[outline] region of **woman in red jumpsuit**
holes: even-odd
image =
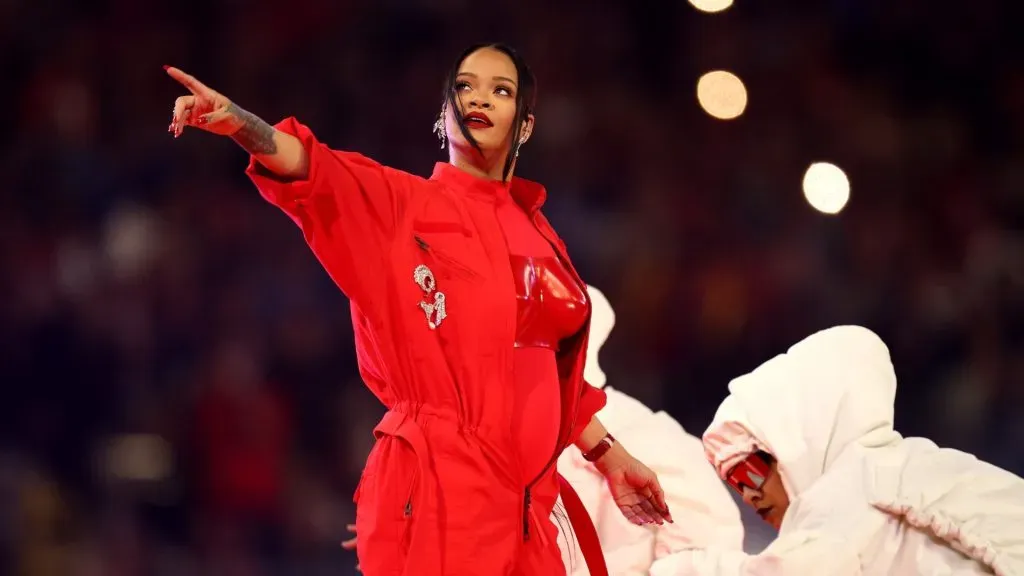
[[[252,155],[248,173],[263,196],[293,219],[323,266],[350,301],[361,376],[389,410],[375,430],[376,441],[356,491],[359,562],[366,575],[446,576],[550,575],[565,574],[550,514],[561,492],[593,574],[606,573],[593,529],[569,486],[557,476],[555,463],[561,451],[573,443],[603,470],[623,514],[637,523],[671,521],[655,475],[614,441],[594,415],[604,405],[604,394],[582,381],[590,313],[585,287],[573,268],[563,244],[540,211],[547,194],[541,185],[511,176],[520,150],[533,133],[534,76],[514,50],[502,45],[480,45],[463,52],[450,73],[436,129],[450,162],[438,164],[429,180],[383,166],[359,154],[329,149],[293,117],[271,126],[175,67],[166,71],[192,93],[176,100],[170,131],[177,137],[187,125],[230,137]]]

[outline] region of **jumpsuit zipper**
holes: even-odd
[[[528,541],[530,539],[529,526],[529,510],[531,499],[530,487],[528,485],[525,490],[524,497],[523,520],[523,537],[524,541]]]
[[[524,494],[524,501],[523,522],[524,520],[523,535],[524,541],[528,541],[530,536],[529,531],[529,507],[531,503],[531,489],[547,472],[557,460],[562,450],[558,449],[561,445],[561,440],[556,445],[556,450],[549,461],[541,471],[537,477],[527,484]],[[569,431],[575,429],[576,417],[575,413],[570,422]],[[583,392],[581,387],[581,392],[579,399],[582,399]]]

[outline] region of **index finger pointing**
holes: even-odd
[[[209,90],[206,86],[194,77],[187,73],[177,68],[169,66],[165,66],[165,69],[168,75],[180,83],[190,91],[194,95],[198,95]]]

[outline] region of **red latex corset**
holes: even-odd
[[[556,257],[529,257],[512,255],[510,259],[515,280],[518,305],[518,319],[515,347],[542,347],[557,351],[561,340],[573,335],[585,324],[587,310],[587,295]]]

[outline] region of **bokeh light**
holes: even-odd
[[[723,11],[732,6],[734,0],[689,0],[689,3],[695,8],[700,11],[710,13],[715,13]]]
[[[747,105],[748,98],[746,89],[739,77],[730,72],[722,70],[707,72],[699,80],[697,86],[697,98],[702,108],[711,116],[723,120],[734,119],[743,113]]]
[[[145,480],[163,480],[170,476],[173,467],[171,454],[172,448],[165,440],[156,435],[142,434],[127,434],[113,438],[107,446],[105,467],[103,467],[110,477],[120,480],[140,481]]]
[[[804,195],[811,207],[822,213],[832,215],[837,214],[843,210],[850,198],[850,183],[846,174],[836,165],[825,162],[818,162],[810,165],[805,173],[803,180],[803,189]]]

